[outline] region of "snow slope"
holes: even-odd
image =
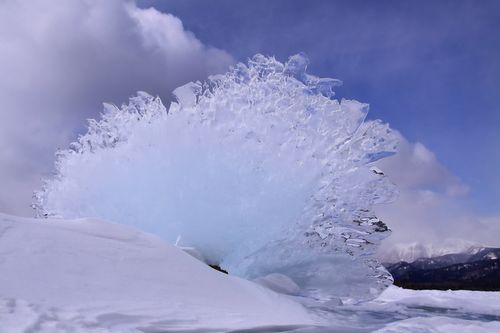
[[[155,236],[124,226],[91,219],[67,220],[36,220],[0,215],[0,333],[38,332],[156,332],[167,328],[176,330],[203,328],[203,331],[225,331],[231,329],[266,326],[314,324],[312,318],[302,306],[257,284],[218,272],[175,247],[167,244]]]

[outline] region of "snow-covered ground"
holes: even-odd
[[[376,332],[488,332],[500,332],[500,292],[454,291],[425,290],[421,291],[409,290],[391,286],[375,300],[360,306],[379,315],[389,315],[395,320]]]
[[[282,325],[308,325],[313,323],[312,318],[301,305],[254,283],[218,272],[175,247],[167,244],[156,237],[125,226],[89,219],[71,220],[45,220],[23,219],[0,215],[0,333],[37,332],[151,332],[202,328],[206,331]]]
[[[244,330],[251,332],[333,332],[500,332],[500,293],[460,291],[411,291],[391,286],[374,301],[355,305],[344,305],[328,308],[323,308],[281,295],[249,281],[215,271],[174,246],[167,244],[155,236],[141,232],[129,227],[91,219],[69,220],[36,220],[0,215],[0,333],[115,332],[232,332]]]

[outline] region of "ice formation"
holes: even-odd
[[[34,205],[39,216],[58,216],[67,218],[96,217],[131,225],[156,234],[173,243],[180,240],[181,245],[196,248],[208,262],[219,264],[230,273],[250,279],[258,279],[270,274],[285,276],[298,286],[297,294],[318,300],[373,298],[391,282],[390,275],[372,258],[378,244],[389,232],[387,226],[374,216],[371,205],[392,200],[394,188],[381,171],[373,165],[375,161],[393,153],[396,148],[396,135],[381,121],[365,121],[368,106],[355,100],[334,100],[333,87],[339,84],[339,80],[319,78],[306,73],[307,59],[302,55],[293,56],[285,63],[257,54],[246,64],[238,64],[226,74],[211,77],[206,83],[194,82],[176,89],[174,93],[177,100],[167,109],[159,99],[141,92],[121,108],[107,105],[100,121],[90,121],[88,131],[66,150],[57,153],[56,175],[45,182],[44,188],[35,194],[37,201]]]

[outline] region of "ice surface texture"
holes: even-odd
[[[275,273],[284,274],[300,287],[300,295],[326,301],[334,298],[365,299],[374,297],[390,283],[390,276],[372,257],[380,240],[387,236],[389,229],[373,215],[371,205],[392,200],[394,188],[381,171],[372,166],[375,161],[394,152],[396,148],[396,135],[381,121],[365,121],[368,106],[354,100],[334,100],[333,87],[339,84],[339,80],[318,78],[306,73],[307,59],[301,55],[293,56],[284,64],[272,58],[257,55],[245,64],[238,64],[225,75],[213,76],[206,82],[190,83],[173,91],[177,99],[167,110],[159,99],[142,92],[121,108],[107,105],[100,121],[90,121],[88,131],[67,149],[57,153],[56,175],[45,182],[44,188],[35,194],[38,215],[71,218],[91,216],[132,225],[156,234],[173,243],[181,235],[181,245],[196,247],[209,262],[219,264],[232,274],[252,279]]]

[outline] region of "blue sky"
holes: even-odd
[[[383,119],[402,132],[408,141],[424,143],[450,171],[471,187],[471,192],[464,204],[485,214],[498,214],[500,210],[500,1],[298,1],[294,0],[250,1],[219,0],[214,2],[188,0],[148,1],[138,2],[143,7],[153,6],[159,10],[173,14],[181,19],[186,29],[193,32],[203,43],[225,50],[240,61],[257,53],[273,55],[282,60],[297,52],[305,52],[311,60],[310,72],[322,76],[339,78],[345,83],[338,91],[337,96],[357,99],[371,104],[370,117]]]

